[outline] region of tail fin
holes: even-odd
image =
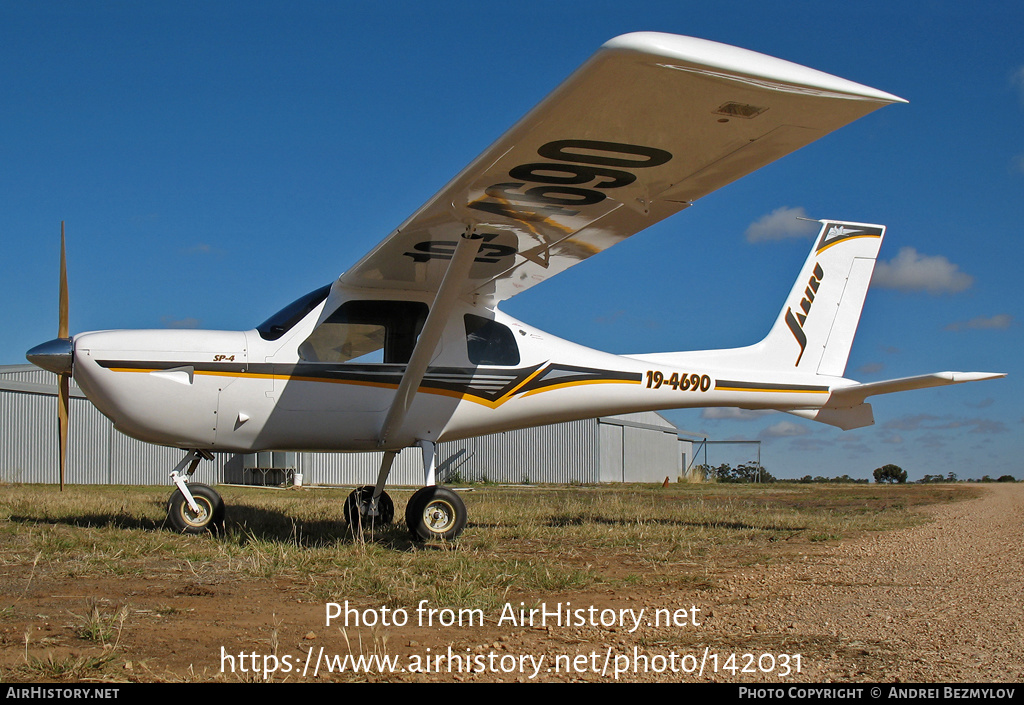
[[[822,225],[812,250],[769,335],[759,344],[760,366],[841,377],[845,369],[885,229],[880,225],[832,221],[820,221]]]

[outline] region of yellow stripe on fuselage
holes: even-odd
[[[230,371],[196,370],[192,374],[205,376],[279,380],[350,385],[386,389],[397,389],[399,384],[386,382],[376,382],[368,380],[334,379],[296,375],[286,375]],[[506,393],[493,401],[469,392],[459,391],[421,385],[416,392],[437,395],[466,400],[492,409],[500,407],[546,370],[542,368],[535,371]],[[624,380],[596,379],[594,380],[581,380],[555,384],[526,392],[521,396],[529,396],[547,391],[581,385],[618,383],[623,384],[639,384],[640,380]],[[141,368],[109,367],[112,372],[147,373],[167,371],[159,368]]]

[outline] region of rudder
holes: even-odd
[[[820,221],[822,225],[811,252],[779,316],[769,334],[758,346],[762,353],[761,363],[771,367],[839,377],[844,373],[885,229],[880,225],[834,221]]]

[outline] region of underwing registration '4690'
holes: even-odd
[[[561,216],[570,217],[580,214],[579,208],[597,204],[605,200],[609,191],[627,186],[637,181],[637,175],[629,170],[659,166],[671,160],[673,155],[664,150],[645,146],[594,140],[565,139],[546,143],[537,150],[538,156],[552,161],[524,163],[513,168],[507,173],[516,181],[496,183],[484,189],[488,198],[470,204],[470,208],[523,221],[539,221]],[[542,184],[521,190],[530,183]]]

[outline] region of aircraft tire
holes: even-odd
[[[352,530],[356,531],[362,528],[371,529],[375,526],[383,526],[390,525],[394,518],[394,502],[386,492],[382,492],[378,500],[378,515],[374,517],[364,516],[372,498],[374,486],[365,486],[356,489],[346,499],[343,510],[345,520]]]
[[[209,533],[218,534],[223,530],[224,524],[225,507],[222,499],[216,491],[207,485],[199,483],[189,483],[188,488],[200,509],[198,513],[194,512],[188,504],[180,490],[175,490],[168,501],[168,518],[173,528],[179,533],[194,534]]]
[[[410,498],[406,508],[406,523],[414,539],[419,541],[436,540],[450,541],[456,539],[466,527],[468,513],[464,503],[456,492],[440,486],[428,486],[420,489]]]

